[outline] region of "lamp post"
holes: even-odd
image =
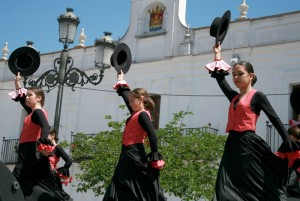
[[[80,84],[82,86],[85,84],[90,83],[94,85],[100,84],[104,76],[104,71],[110,67],[110,61],[107,59],[111,57],[116,44],[112,39],[109,32],[105,32],[105,36],[101,39],[95,40],[96,54],[95,63],[95,67],[100,69],[99,75],[95,73],[89,76],[83,71],[78,68],[73,67],[73,59],[69,56],[68,49],[68,45],[74,42],[74,38],[77,28],[77,27],[80,22],[79,18],[74,14],[72,8],[66,8],[67,12],[63,14],[58,17],[59,27],[59,42],[63,43],[63,49],[61,52],[60,57],[55,59],[53,65],[55,69],[49,70],[44,73],[36,80],[30,79],[26,75],[24,78],[24,86],[28,85],[31,86],[47,87],[47,92],[58,85],[57,99],[55,113],[54,123],[54,127],[59,134],[60,117],[61,113],[62,101],[64,85],[71,87],[73,92],[76,84]]]

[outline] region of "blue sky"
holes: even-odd
[[[30,40],[34,42],[34,47],[42,53],[55,51],[59,51],[63,48],[62,44],[58,42],[58,26],[57,17],[61,14],[65,13],[67,7],[73,8],[75,13],[80,19],[80,23],[77,30],[74,46],[78,44],[77,38],[80,32],[81,28],[85,28],[86,42],[87,46],[94,44],[94,40],[103,36],[103,31],[109,31],[113,33],[112,37],[116,40],[125,34],[129,24],[131,0],[8,0],[2,2],[0,8],[1,17],[0,22],[1,26],[0,31],[0,45],[1,51],[7,41],[10,55],[16,48],[26,45],[26,41]],[[215,17],[219,17],[223,14],[225,10],[230,10],[232,14],[232,20],[236,19],[239,15],[238,7],[242,2],[242,0],[187,0],[186,22],[193,28],[209,26]],[[249,7],[248,14],[248,18],[254,18],[300,10],[300,0],[245,0]],[[73,47],[72,43],[69,47]]]

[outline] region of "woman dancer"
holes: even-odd
[[[48,138],[50,140],[54,147],[54,149],[49,156],[49,158],[50,164],[56,179],[57,184],[61,190],[61,194],[67,199],[71,198],[70,197],[63,189],[62,184],[66,185],[66,186],[72,181],[72,177],[70,177],[69,169],[72,164],[72,161],[68,154],[67,154],[61,146],[57,144],[57,143],[59,139],[56,130],[53,128],[51,128],[50,131]],[[63,167],[57,167],[57,165],[62,157],[65,163]]]
[[[25,199],[31,201],[62,201],[66,200],[59,192],[59,187],[56,185],[55,180],[50,167],[48,156],[53,149],[51,143],[48,139],[49,130],[49,126],[47,118],[47,112],[42,108],[45,101],[45,96],[43,90],[38,87],[32,87],[27,90],[21,87],[20,81],[21,77],[19,72],[15,78],[15,84],[16,90],[9,93],[9,94],[15,102],[19,101],[28,114],[24,119],[24,122],[18,148],[18,157],[16,165],[13,171],[14,175],[18,181],[23,192]]]
[[[287,188],[287,193],[288,201],[296,200],[300,200],[300,151],[299,149],[295,149],[295,150],[291,152],[287,152],[283,149],[285,145],[284,143],[275,154],[280,157],[283,158],[287,158],[288,160],[289,174],[289,178]],[[287,131],[290,136],[298,145],[299,148],[300,146],[300,127],[296,126],[291,126]]]
[[[122,71],[118,76],[118,82],[114,87],[119,95],[122,96],[131,114],[131,115],[127,120],[122,139],[122,147],[120,157],[111,182],[102,201],[165,201],[165,198],[160,187],[159,178],[159,172],[163,165],[162,157],[158,150],[157,138],[155,134],[154,128],[150,118],[150,110],[154,107],[154,103],[144,88],[138,88],[131,91],[129,87],[123,78],[124,76]],[[148,136],[151,148],[151,152],[148,156],[150,161],[148,161],[144,146],[144,140]]]
[[[225,146],[218,173],[215,189],[215,194],[213,200],[222,201],[260,201],[264,200],[269,201],[281,201],[286,200],[286,194],[285,187],[287,183],[288,168],[286,159],[281,159],[274,154],[264,140],[255,133],[256,129],[256,123],[262,109],[277,130],[285,143],[287,149],[291,149],[293,142],[289,137],[284,126],[266,97],[263,93],[252,88],[257,80],[254,70],[251,64],[245,61],[240,61],[233,66],[232,71],[233,81],[239,92],[234,91],[228,84],[224,76],[228,74],[230,66],[221,59],[221,47],[219,43],[218,47],[214,47],[215,61],[209,63],[205,66],[210,72],[212,77],[215,77],[220,87],[230,102],[227,127],[225,131],[229,133]]]

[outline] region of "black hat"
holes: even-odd
[[[291,106],[295,113],[300,114],[300,87],[296,87],[298,88],[294,88],[290,96],[290,102]]]
[[[110,60],[111,64],[116,70],[118,72],[120,72],[121,69],[124,74],[125,74],[128,72],[131,65],[131,60],[132,60],[131,56],[131,52],[128,46],[124,43],[119,43],[115,48]]]
[[[228,9],[223,15],[221,19],[221,17],[216,17],[213,21],[210,27],[210,34],[211,36],[216,38],[216,42],[215,40],[216,45],[217,45],[219,41],[220,43],[221,44],[225,38],[227,32],[229,27],[231,15],[231,13]]]
[[[40,64],[40,56],[38,52],[33,48],[28,46],[24,46],[19,48],[12,52],[12,53],[9,58],[8,64],[10,69],[12,73],[16,75],[17,75],[19,71],[21,76],[28,76],[33,74],[38,68]]]

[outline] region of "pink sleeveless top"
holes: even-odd
[[[239,98],[239,94],[235,96],[231,102],[229,107],[228,120],[226,131],[227,132],[231,130],[237,131],[238,132],[242,132],[247,130],[256,131],[256,123],[259,116],[259,115],[256,114],[251,110],[250,103],[254,94],[256,93],[256,89],[252,89],[249,93],[246,94],[241,98],[237,104],[235,109],[234,110],[234,105],[235,101]]]
[[[32,115],[33,112],[32,112],[24,118],[24,121],[22,133],[20,139],[20,143],[29,142],[34,142],[38,140],[41,136],[41,127],[33,122],[32,121],[31,119]],[[43,108],[42,110],[48,120],[48,115],[46,111]]]
[[[123,144],[126,146],[139,143],[144,143],[145,138],[147,137],[147,133],[146,132],[140,125],[138,121],[138,117],[141,112],[143,112],[144,111],[141,111],[134,113],[131,118],[127,123],[123,134],[122,144]],[[146,111],[149,116],[150,118],[150,115],[149,111]]]

